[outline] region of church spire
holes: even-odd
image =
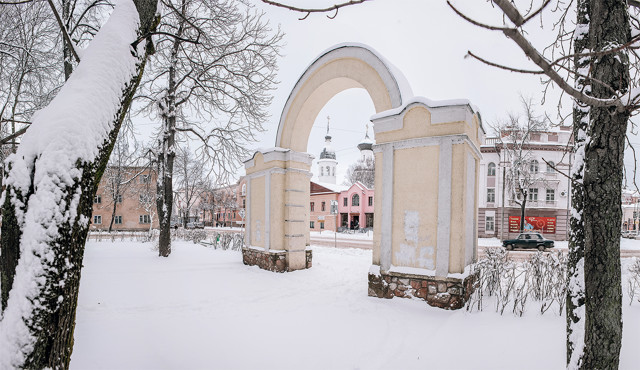
[[[330,123],[330,116],[327,116],[327,130],[325,138],[325,140],[331,140],[331,136],[329,135]]]

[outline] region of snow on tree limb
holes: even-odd
[[[12,193],[2,195],[13,203],[22,234],[20,242],[20,255],[9,299],[0,324],[0,368],[24,367],[37,342],[37,331],[41,324],[34,313],[48,306],[49,302],[44,301],[52,291],[51,272],[58,268],[52,263],[60,257],[55,254],[53,242],[60,239],[64,228],[74,225],[87,226],[89,220],[77,213],[82,191],[79,181],[87,179],[78,164],[94,162],[101,154],[101,150],[108,141],[116,120],[121,111],[123,95],[136,74],[140,60],[136,55],[144,54],[144,45],[133,51],[130,44],[136,39],[139,26],[138,12],[132,0],[120,0],[108,20],[83,54],[83,59],[71,77],[49,105],[34,115],[31,129],[26,133],[16,154],[8,159],[9,174],[5,182]],[[27,194],[33,192],[28,199],[17,197],[17,193]],[[57,300],[58,307],[67,297],[59,296]],[[64,285],[64,279],[58,283]]]

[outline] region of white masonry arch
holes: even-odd
[[[362,88],[366,90],[371,98],[377,113],[400,107],[414,95],[404,75],[372,48],[364,44],[352,43],[344,43],[336,45],[320,54],[312,64],[308,66],[295,85],[285,104],[280,118],[276,140],[276,147],[288,148],[300,152],[306,152],[309,134],[317,115],[330,99],[340,92],[352,88]]]
[[[347,43],[337,45],[320,54],[305,70],[293,88],[282,111],[274,148],[259,150],[245,163],[247,187],[246,231],[242,262],[273,271],[282,272],[310,268],[312,254],[309,246],[309,183],[313,156],[306,153],[309,135],[317,115],[329,100],[342,91],[352,88],[365,88],[377,112],[371,118],[376,136],[374,151],[376,167],[375,181],[373,258],[369,278],[369,295],[387,298],[412,296],[426,300],[431,305],[446,308],[461,308],[470,293],[475,278],[468,267],[477,259],[477,199],[480,138],[483,132],[479,115],[467,99],[437,102],[414,96],[403,74],[371,48],[363,44]]]

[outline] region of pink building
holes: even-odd
[[[352,229],[363,228],[372,228],[374,221],[374,190],[368,188],[360,182],[356,182],[347,190],[340,193],[338,201],[338,211],[340,215],[340,226]]]

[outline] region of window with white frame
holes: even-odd
[[[530,188],[528,194],[528,201],[537,201],[538,199],[538,189],[536,188]]]
[[[547,173],[554,173],[555,162],[549,161],[547,163]]]
[[[487,203],[494,203],[495,201],[495,189],[493,188],[488,188],[487,191]]]
[[[116,224],[122,224],[122,217],[121,215],[117,215],[116,217],[115,215],[114,222]]]
[[[94,198],[94,204],[101,204],[101,195],[96,195]]]
[[[118,194],[117,197],[116,202],[118,203],[122,203],[122,200],[123,198],[121,194]]]
[[[313,229],[315,228],[315,224],[314,221],[310,221],[310,228]]]
[[[241,194],[242,196],[246,196],[246,184],[247,183],[243,184],[241,190]]]
[[[546,189],[546,200],[547,202],[551,202],[555,201],[555,190],[553,189]]]
[[[353,194],[352,199],[352,206],[359,206],[359,200],[360,198],[358,194]]]
[[[139,222],[142,224],[149,224],[150,222],[150,216],[147,214],[143,215],[140,215],[139,218]]]
[[[530,172],[533,173],[538,173],[539,171],[539,162],[536,160],[532,160],[530,163]]]
[[[495,163],[492,162],[488,164],[487,176],[495,176],[496,174],[496,167]]]
[[[490,231],[494,231],[495,229],[495,221],[494,216],[486,216],[485,219],[485,231],[489,232]]]
[[[102,224],[102,216],[100,215],[94,215],[93,220],[93,224]]]

